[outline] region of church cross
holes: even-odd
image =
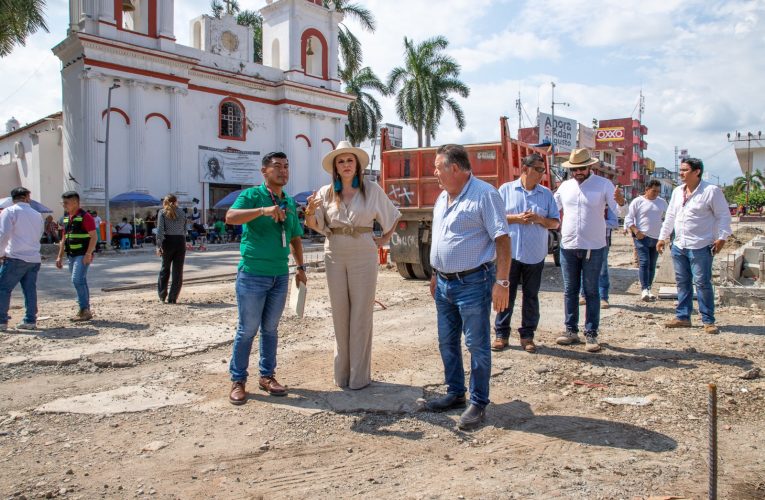
[[[232,7],[233,0],[224,0],[224,2],[226,5],[226,12],[229,14],[233,14]]]

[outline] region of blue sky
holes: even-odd
[[[641,87],[647,101],[644,122],[649,128],[647,154],[661,166],[674,168],[673,149],[676,144],[706,161],[707,170],[728,182],[741,173],[731,145],[726,141],[726,132],[765,130],[765,56],[765,0],[734,1],[676,0],[609,1],[561,0],[357,0],[374,12],[379,26],[375,33],[365,33],[352,22],[348,23],[362,40],[366,63],[382,77],[401,61],[404,35],[419,41],[440,34],[450,39],[449,51],[463,67],[463,79],[471,88],[471,97],[460,101],[467,115],[467,128],[460,132],[447,116],[442,125],[435,143],[497,140],[499,115],[509,115],[513,129],[518,124],[515,103],[519,90],[527,112],[533,120],[537,107],[548,113],[550,108],[550,81],[556,81],[556,101],[568,101],[571,105],[555,112],[589,125],[593,117],[601,119],[630,116],[635,109]],[[65,36],[67,21],[67,0],[48,0],[47,18],[52,32],[33,35],[26,45],[0,61],[0,118],[3,122],[13,115],[24,124],[61,109],[59,63],[49,50]],[[176,35],[180,43],[188,44],[188,20],[209,10],[209,0],[176,0]],[[384,120],[398,124],[391,99],[382,99]],[[242,8],[257,9],[266,4],[263,0],[239,0]],[[405,128],[405,145],[417,145],[414,132]]]

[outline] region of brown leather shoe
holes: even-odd
[[[71,320],[71,321],[76,322],[82,322],[91,320],[93,317],[93,315],[90,309],[81,309]]]
[[[230,403],[236,405],[240,405],[245,404],[247,399],[247,395],[244,382],[238,381],[232,383],[232,386],[229,398]]]
[[[260,377],[259,382],[259,388],[264,391],[274,396],[285,396],[287,393],[287,389],[278,382],[273,375],[268,377]]]
[[[509,343],[508,339],[500,337],[495,337],[495,339],[492,344],[491,346],[491,350],[494,351],[502,351],[506,348],[507,348]]]
[[[527,352],[530,353],[536,353],[537,349],[534,343],[533,339],[522,339],[524,338],[520,339],[520,344],[523,349]]]
[[[691,327],[691,320],[683,320],[675,318],[666,322],[664,325],[665,328],[686,328]]]
[[[711,324],[704,324],[703,329],[705,333],[710,334],[719,334],[720,332],[718,328],[714,323],[709,323]]]

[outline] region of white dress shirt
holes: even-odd
[[[629,231],[630,227],[634,224],[640,232],[651,238],[658,239],[662,225],[662,217],[667,210],[668,206],[667,202],[662,198],[658,197],[654,200],[650,200],[644,196],[639,196],[630,203],[627,215],[624,221],[624,228]]]
[[[560,185],[554,195],[558,208],[563,211],[561,223],[562,249],[575,249],[592,250],[606,247],[606,208],[609,207],[615,211],[619,209],[614,197],[615,187],[611,181],[592,173],[581,185],[573,178],[565,181]]]
[[[684,202],[685,183],[679,186],[673,190],[666,216],[659,235],[659,240],[667,240],[674,229],[675,235],[674,245],[683,249],[699,249],[713,244],[716,239],[725,240],[732,234],[730,212],[722,190],[717,186],[702,180],[692,194]]]
[[[44,222],[40,213],[33,209],[28,203],[19,202],[1,211],[0,216],[0,257],[5,257],[22,260],[29,263],[41,263],[40,242],[44,227]]]

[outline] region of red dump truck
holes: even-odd
[[[437,148],[423,148],[393,149],[386,128],[381,135],[381,184],[388,195],[400,209],[402,216],[390,243],[390,256],[402,277],[410,279],[429,279],[432,272],[429,261],[433,205],[441,191],[434,173],[434,164]],[[523,157],[534,152],[540,153],[545,159],[548,169],[541,183],[548,187],[553,186],[547,151],[510,138],[506,116],[500,119],[501,137],[499,142],[466,145],[473,174],[496,187],[521,177],[521,161]],[[560,235],[559,231],[548,231],[548,252],[553,254],[555,264],[559,265],[559,253]]]

